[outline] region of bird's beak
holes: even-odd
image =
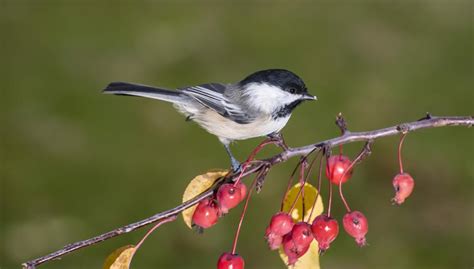
[[[301,98],[303,100],[311,100],[309,101],[313,100],[317,100],[317,97],[309,94],[308,93],[304,93]]]

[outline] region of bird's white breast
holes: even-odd
[[[291,116],[274,119],[268,115],[259,117],[252,122],[247,124],[240,124],[226,118],[211,110],[207,110],[203,115],[196,115],[192,119],[195,121],[210,133],[216,135],[222,141],[242,140],[257,137],[265,136],[275,132],[279,132],[287,123],[290,117]]]

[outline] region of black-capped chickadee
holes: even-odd
[[[271,136],[279,133],[282,128],[286,125],[294,108],[306,100],[316,100],[315,96],[309,94],[303,80],[291,71],[280,69],[270,69],[253,73],[238,83],[230,84],[211,83],[177,89],[176,91],[136,84],[121,82],[111,82],[103,92],[109,94],[137,96],[161,100],[173,103],[174,107],[186,116],[188,120],[193,120],[210,133],[216,135],[223,144],[231,160],[232,167],[234,171],[240,170],[240,164],[233,156],[228,145],[235,140],[241,140],[263,136]]]

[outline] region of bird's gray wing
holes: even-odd
[[[188,87],[179,89],[184,93],[191,97],[198,102],[204,106],[215,111],[221,115],[235,122],[242,124],[250,123],[254,118],[242,109],[239,105],[234,103],[227,97],[224,94],[227,86],[223,84],[215,83],[209,83],[196,86]]]

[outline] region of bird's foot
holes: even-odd
[[[268,139],[275,142],[275,144],[282,148],[284,150],[288,150],[288,148],[289,148],[284,140],[283,135],[280,133],[273,133],[268,135]]]

